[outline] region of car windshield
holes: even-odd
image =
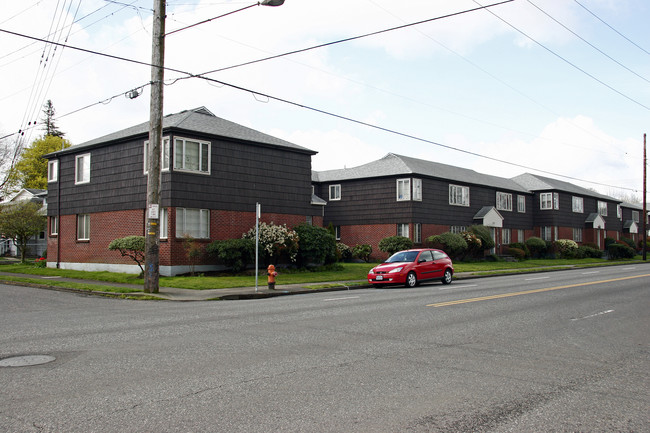
[[[418,251],[406,251],[404,252],[400,252],[396,253],[387,259],[385,263],[410,262],[414,262],[418,254]]]

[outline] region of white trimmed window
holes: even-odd
[[[622,209],[620,204],[618,204],[617,207],[617,217],[622,220]]]
[[[414,223],[413,225],[414,231],[414,235],[413,242],[417,244],[421,243],[422,241],[421,228],[421,223]]]
[[[335,234],[335,239],[339,241],[341,240],[341,226],[334,226]]]
[[[89,152],[88,154],[77,155],[75,159],[75,184],[82,184],[90,182],[90,160],[91,156]]]
[[[341,187],[340,183],[335,185],[330,185],[329,188],[329,200],[331,201],[336,200],[340,200],[341,198]]]
[[[496,208],[499,210],[512,211],[512,194],[508,193],[500,192],[496,192]]]
[[[81,241],[85,241],[90,240],[90,214],[78,214],[77,217],[77,240]]]
[[[174,170],[191,172],[196,173],[210,174],[211,156],[211,143],[209,142],[180,138],[174,139]]]
[[[411,179],[397,179],[397,201],[411,201]]]
[[[53,236],[54,236],[58,235],[58,220],[57,216],[51,216],[50,219],[50,235]]]
[[[503,228],[502,231],[502,244],[507,245],[511,243],[511,229],[507,228]]]
[[[525,213],[526,211],[526,197],[522,195],[518,195],[517,198],[517,211],[520,213]]]
[[[161,208],[159,216],[159,235],[160,239],[167,239],[168,237],[168,208]]]
[[[187,236],[194,238],[204,239],[209,238],[209,209],[198,209],[176,208],[176,237],[181,238]]]
[[[397,224],[397,236],[401,236],[409,238],[409,224]]]
[[[162,146],[160,150],[161,154],[160,167],[161,171],[169,171],[170,161],[170,140],[168,137],[164,137],[162,142]],[[143,170],[144,174],[148,174],[148,159],[149,145],[149,141],[145,141],[143,151],[144,155],[143,162]]]
[[[524,241],[525,243],[525,230],[521,229],[518,229],[518,235],[517,242],[523,243]]]
[[[559,210],[559,193],[540,193],[540,210],[553,210],[551,209]]]
[[[637,223],[641,222],[640,221],[640,216],[639,211],[632,211],[632,220]]]
[[[552,241],[552,233],[553,231],[551,226],[545,226],[541,227],[541,238],[545,241]]]
[[[414,201],[422,201],[422,179],[417,178],[413,178],[415,179],[412,179],[413,183],[413,186],[412,197]]]
[[[574,213],[583,213],[584,211],[584,201],[582,197],[578,197],[574,196],[572,198],[572,209]]]
[[[449,205],[466,206],[470,206],[470,191],[468,186],[463,186],[449,184]]]
[[[598,201],[598,213],[602,216],[606,216],[608,215],[608,211],[607,202],[602,201]]]
[[[51,160],[49,161],[48,162],[48,183],[50,182],[54,182],[58,181],[58,160]]]

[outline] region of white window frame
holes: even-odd
[[[75,160],[75,185],[81,184],[85,184],[90,182],[91,170],[91,153],[84,153],[86,154],[76,155]],[[82,166],[80,170],[80,159]]]
[[[517,211],[520,213],[525,213],[526,211],[526,196],[520,195],[518,195],[517,198]]]
[[[195,139],[180,137],[174,137],[174,171],[210,175],[211,171],[211,142]],[[197,160],[198,169],[192,168],[186,162],[187,146],[187,142],[198,143],[198,162]],[[207,161],[205,161],[203,149],[207,146]],[[203,168],[205,162],[206,169]]]
[[[396,228],[397,236],[402,236],[408,238],[410,238],[409,228],[409,224],[407,223],[398,223]]]
[[[333,185],[329,185],[329,200],[332,201],[336,201],[341,200],[341,185],[339,184],[335,184]]]
[[[196,239],[209,239],[210,235],[210,213],[209,209],[176,208],[176,237],[181,238],[187,235]],[[198,212],[199,226],[197,231],[192,232],[187,226],[188,213]]]
[[[602,216],[608,216],[608,209],[607,202],[603,201],[598,201],[597,205],[598,207],[598,214]]]
[[[573,228],[573,241],[579,243],[583,242],[583,229],[581,228]]]
[[[422,201],[422,179],[417,178],[413,178],[412,181],[413,181],[412,198],[415,201]]]
[[[518,229],[517,232],[518,235],[517,242],[521,243],[525,242],[525,230],[523,229]]]
[[[507,245],[511,243],[512,243],[512,233],[510,228],[503,228],[502,231],[502,244]]]
[[[77,241],[90,241],[90,224],[91,220],[90,218],[90,214],[77,214]]]
[[[341,226],[334,226],[335,235],[335,239],[338,241],[342,240],[341,239]]]
[[[470,190],[468,186],[464,186],[449,184],[449,204],[456,206],[461,206],[470,207]]]
[[[59,181],[58,180],[58,173],[59,161],[55,159],[56,160],[49,160],[48,163],[48,183],[55,182]]]
[[[559,210],[559,193],[553,193],[549,192],[547,193],[540,193],[540,210]]]
[[[418,244],[422,243],[422,234],[421,223],[414,223],[413,226],[414,230],[413,242],[417,244]]]
[[[640,215],[639,211],[632,210],[632,220],[637,223],[641,222],[640,221]]]
[[[405,179],[396,179],[396,197],[397,201],[411,201],[411,181],[410,177]]]
[[[162,239],[168,239],[168,212],[169,212],[168,208],[162,208],[160,209],[159,220],[159,238]]]
[[[617,204],[617,216],[621,221],[622,219],[622,208],[620,204]]]
[[[553,239],[553,227],[551,226],[543,226],[540,228],[541,232],[541,238],[545,241],[552,241]]]
[[[51,216],[50,219],[50,236],[57,236],[58,234],[58,217],[56,216]]]
[[[160,159],[160,167],[161,171],[169,171],[170,167],[170,137],[163,137],[162,144],[160,151],[161,152]],[[149,142],[148,140],[144,142],[143,149],[143,173],[148,175],[148,152]]]
[[[584,201],[583,197],[572,196],[572,211],[575,213],[584,213]]]
[[[496,206],[497,210],[512,211],[512,194],[503,192],[496,192]]]

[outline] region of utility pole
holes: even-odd
[[[644,137],[643,141],[644,145],[643,158],[643,221],[642,225],[643,239],[642,259],[646,262],[647,252],[647,241],[648,237],[647,228],[647,222],[648,218],[647,211],[647,168],[646,145],[646,135],[644,132]]]
[[[160,168],[162,137],[163,94],[164,64],[165,7],[165,0],[153,0],[154,5],[152,46],[150,116],[148,156],[148,163],[146,213],[147,224],[146,231],[144,284],[144,293],[159,293],[159,236],[160,230],[159,223],[160,185]]]

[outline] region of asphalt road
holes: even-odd
[[[57,360],[38,366],[0,367],[0,432],[531,432],[650,432],[650,264],[468,280],[444,286],[437,282],[412,289],[394,288],[302,295],[261,300],[182,303],[109,299],[23,287],[0,286],[0,360],[19,355],[51,355]]]

